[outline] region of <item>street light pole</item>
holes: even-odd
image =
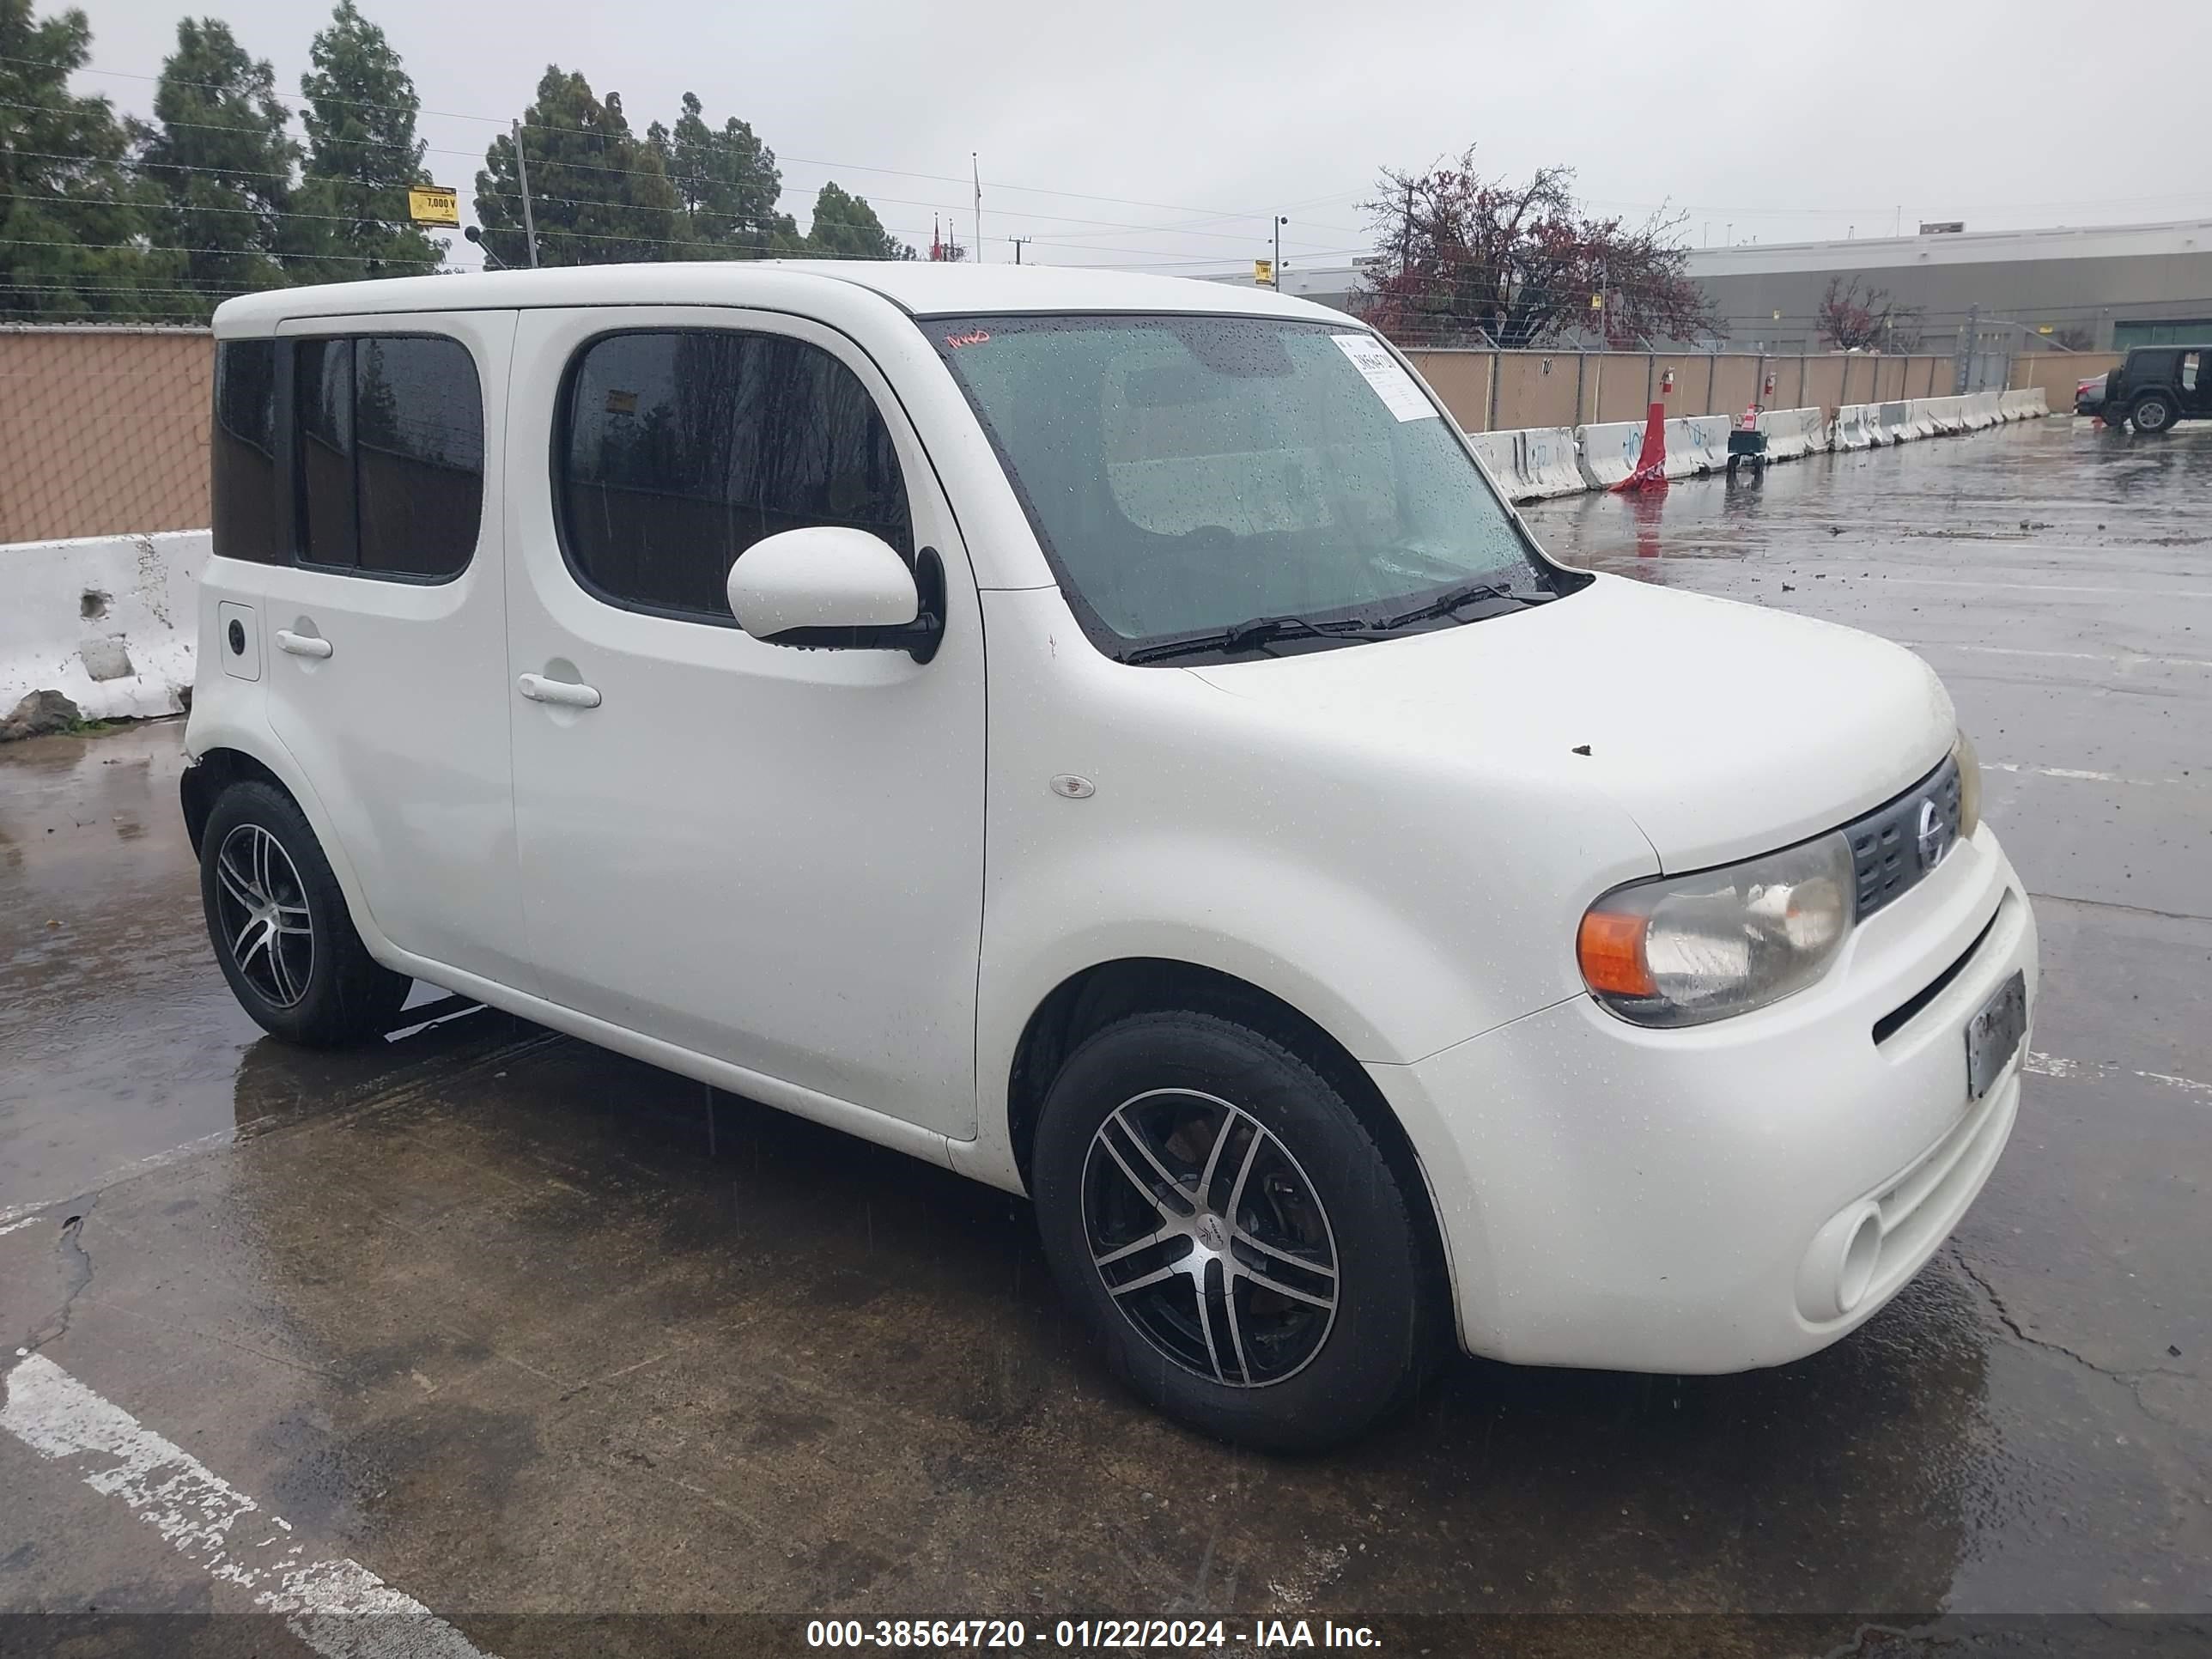
[[[534,218],[531,203],[521,124],[517,118],[513,124],[513,136],[515,147],[518,173],[531,268],[537,268],[539,264],[538,241],[534,228]]]
[[[1274,216],[1273,234],[1273,285],[1276,292],[1281,292],[1282,267],[1280,249],[1281,239],[1281,227],[1288,222],[1285,216]]]

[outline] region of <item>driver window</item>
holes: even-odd
[[[596,596],[620,605],[732,625],[724,584],[732,564],[752,543],[786,530],[824,525],[863,529],[881,537],[911,563],[914,551],[907,496],[891,437],[866,388],[847,366],[820,347],[787,337],[726,330],[674,329],[606,335],[583,346],[571,368],[557,437],[562,542],[573,569]]]

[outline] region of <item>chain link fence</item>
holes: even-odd
[[[209,331],[194,327],[0,325],[0,544],[204,528],[210,523],[208,446],[214,351]]]

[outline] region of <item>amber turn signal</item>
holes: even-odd
[[[1583,916],[1577,933],[1577,957],[1583,979],[1592,990],[1625,997],[1651,997],[1658,990],[1644,959],[1644,943],[1650,920],[1648,916],[1590,910]]]

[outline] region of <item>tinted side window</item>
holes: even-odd
[[[359,554],[355,496],[355,459],[351,340],[301,340],[295,348],[295,380],[296,498],[299,518],[298,556],[306,562],[343,566],[358,564]]]
[[[275,396],[276,387],[276,347],[273,339],[223,341],[216,355],[211,468],[212,550],[222,556],[262,562],[283,562],[289,557],[277,536]]]
[[[903,483],[889,432],[865,386],[841,362],[818,347],[787,337],[722,331],[677,330],[611,335],[586,345],[572,367],[558,439],[563,545],[582,580],[615,602],[724,620],[730,617],[723,586],[731,565],[754,542],[787,529],[829,525],[865,529],[882,537],[911,562],[913,540]]]
[[[296,348],[295,380],[299,550],[302,561],[385,574],[435,578],[453,576],[466,567],[477,539],[482,503],[484,447],[480,388],[472,359],[459,341],[429,336],[366,336],[301,341]]]
[[[484,458],[482,399],[473,360],[459,341],[429,337],[368,337],[356,342],[356,417],[360,563],[364,569],[427,576],[453,575],[465,567],[479,536]]]

